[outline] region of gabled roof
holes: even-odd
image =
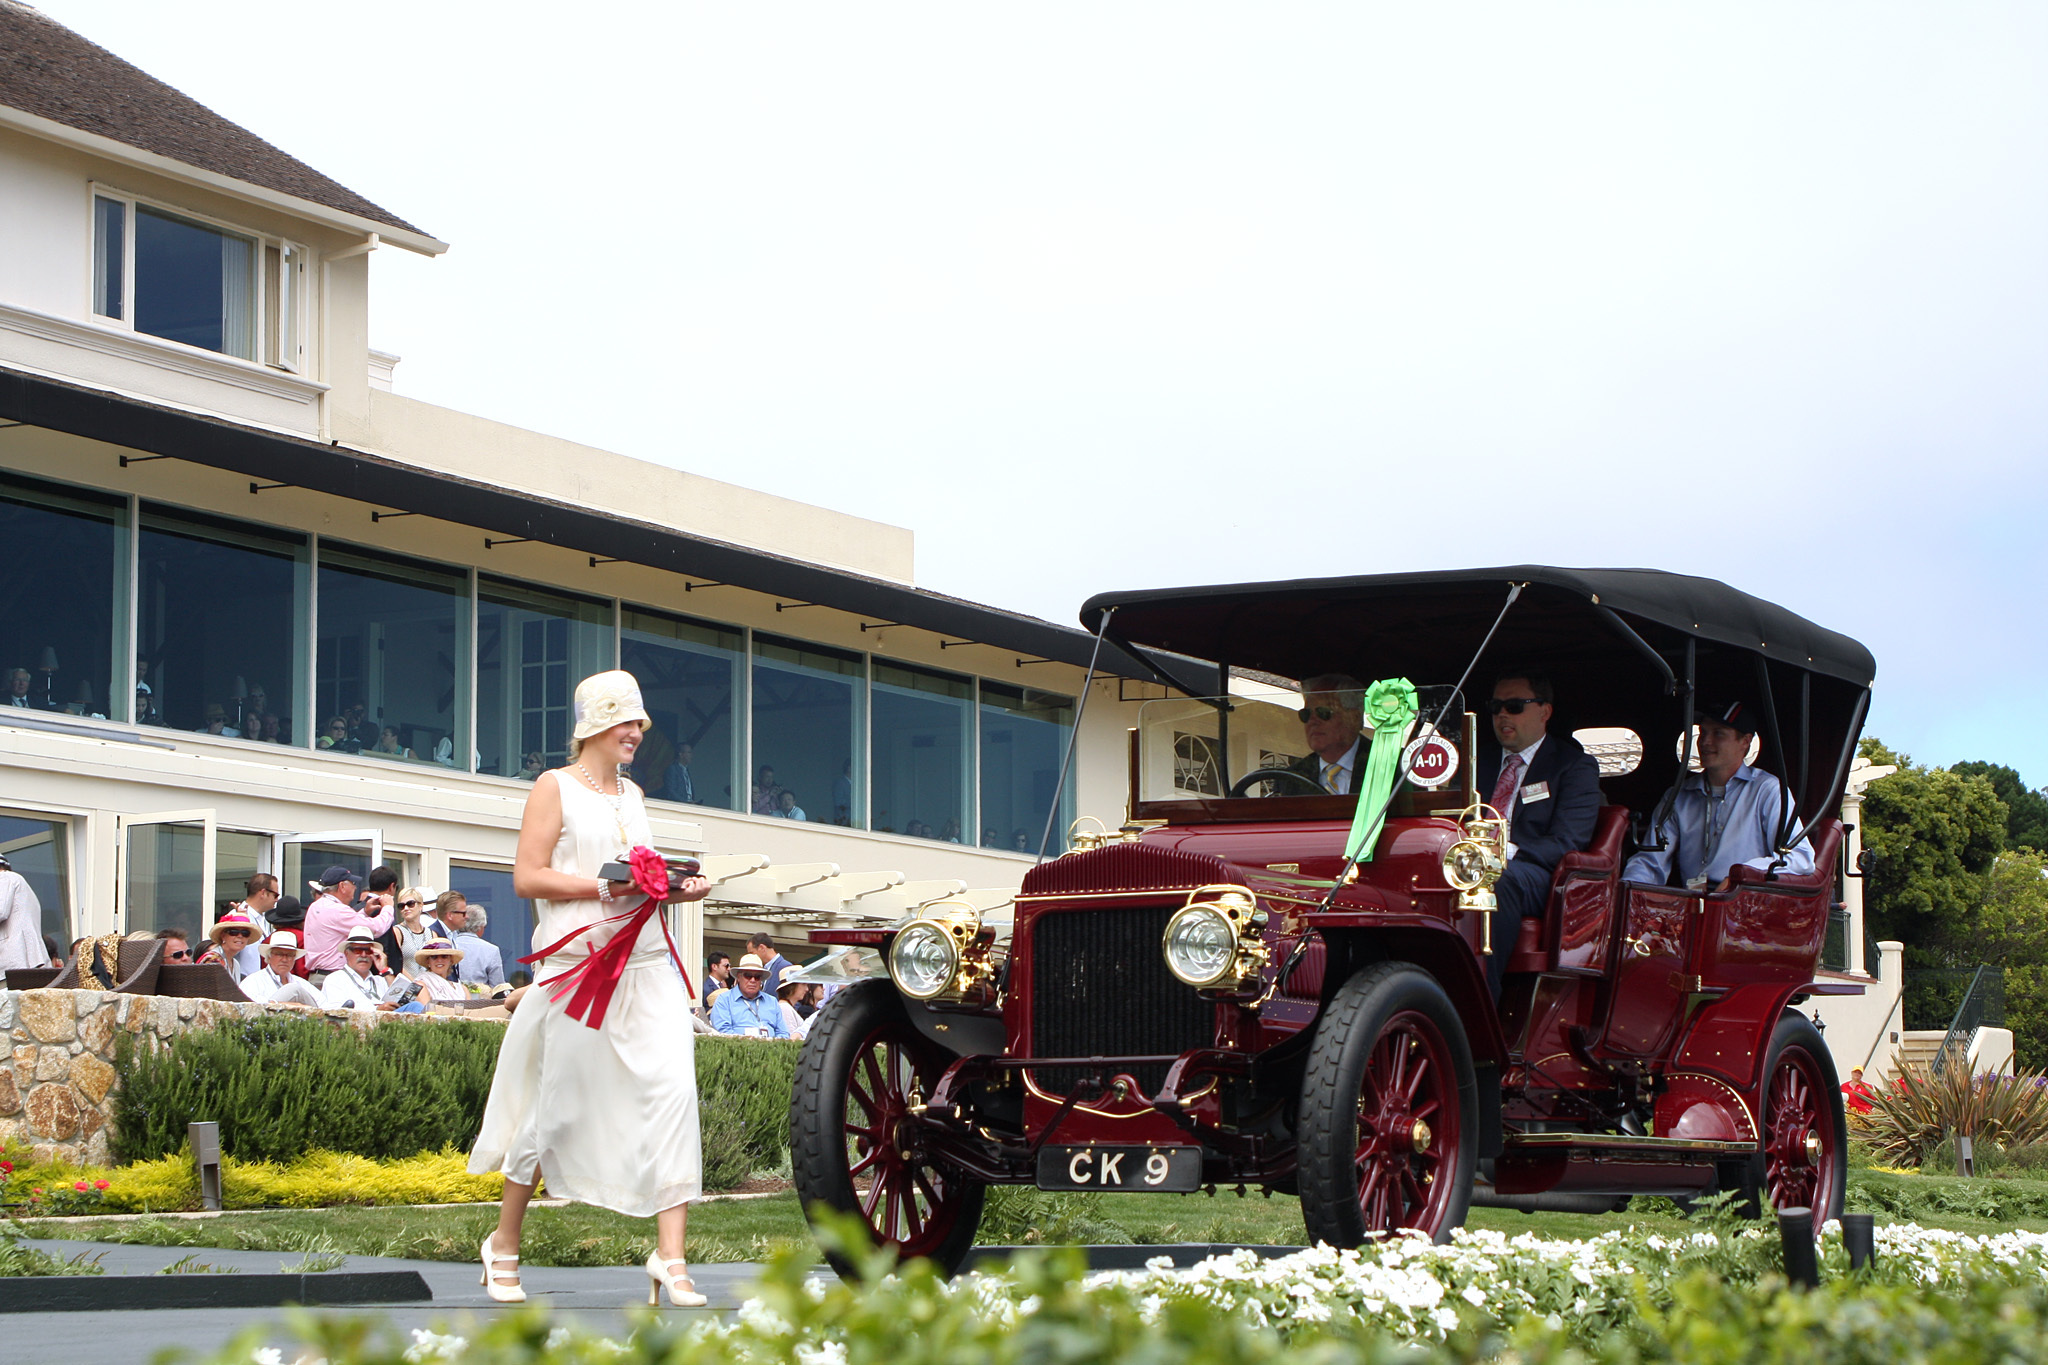
[[[17,0],[0,0],[0,104],[202,170],[309,202],[424,238],[427,234],[168,85]]]

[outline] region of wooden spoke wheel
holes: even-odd
[[[815,1202],[860,1217],[876,1243],[893,1247],[904,1257],[928,1257],[950,1275],[958,1269],[972,1245],[982,1209],[985,1186],[939,1165],[926,1153],[909,1109],[919,1095],[928,1097],[950,1056],[916,1030],[891,982],[873,978],[845,987],[815,1019],[799,1060],[791,1113],[792,1165],[795,1187],[808,1214]],[[834,1266],[844,1275],[853,1269],[833,1255]]]
[[[1299,1176],[1305,1225],[1311,1238],[1345,1248],[1404,1229],[1418,1230],[1441,1242],[1463,1221],[1469,1207],[1476,1154],[1476,1088],[1469,1047],[1453,1006],[1437,981],[1409,963],[1382,963],[1363,970],[1338,990],[1319,1025],[1304,1078],[1300,1123]]]
[[[1831,1057],[1817,1030],[1805,1016],[1788,1011],[1774,1030],[1764,1082],[1760,1187],[1771,1208],[1811,1208],[1816,1226],[1840,1215],[1846,1180],[1846,1128],[1841,1095]]]

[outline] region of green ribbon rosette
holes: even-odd
[[[1398,776],[1407,727],[1417,716],[1419,701],[1416,687],[1406,678],[1392,678],[1373,683],[1365,693],[1365,717],[1374,734],[1362,775],[1353,785],[1357,793],[1356,811],[1345,854],[1347,862],[1370,861],[1384,822],[1384,813]]]

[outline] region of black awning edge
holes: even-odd
[[[0,419],[350,499],[375,507],[399,510],[813,604],[1078,667],[1088,665],[1092,633],[905,585],[504,488],[335,445],[241,426],[233,422],[0,367]],[[1151,680],[1157,671],[1106,642],[1098,672]]]

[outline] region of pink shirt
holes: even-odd
[[[330,893],[317,898],[307,910],[304,923],[306,952],[305,963],[308,971],[336,971],[344,965],[341,946],[348,933],[360,924],[367,926],[372,933],[380,934],[389,929],[395,917],[395,905],[387,904],[380,915],[372,917],[362,915]]]

